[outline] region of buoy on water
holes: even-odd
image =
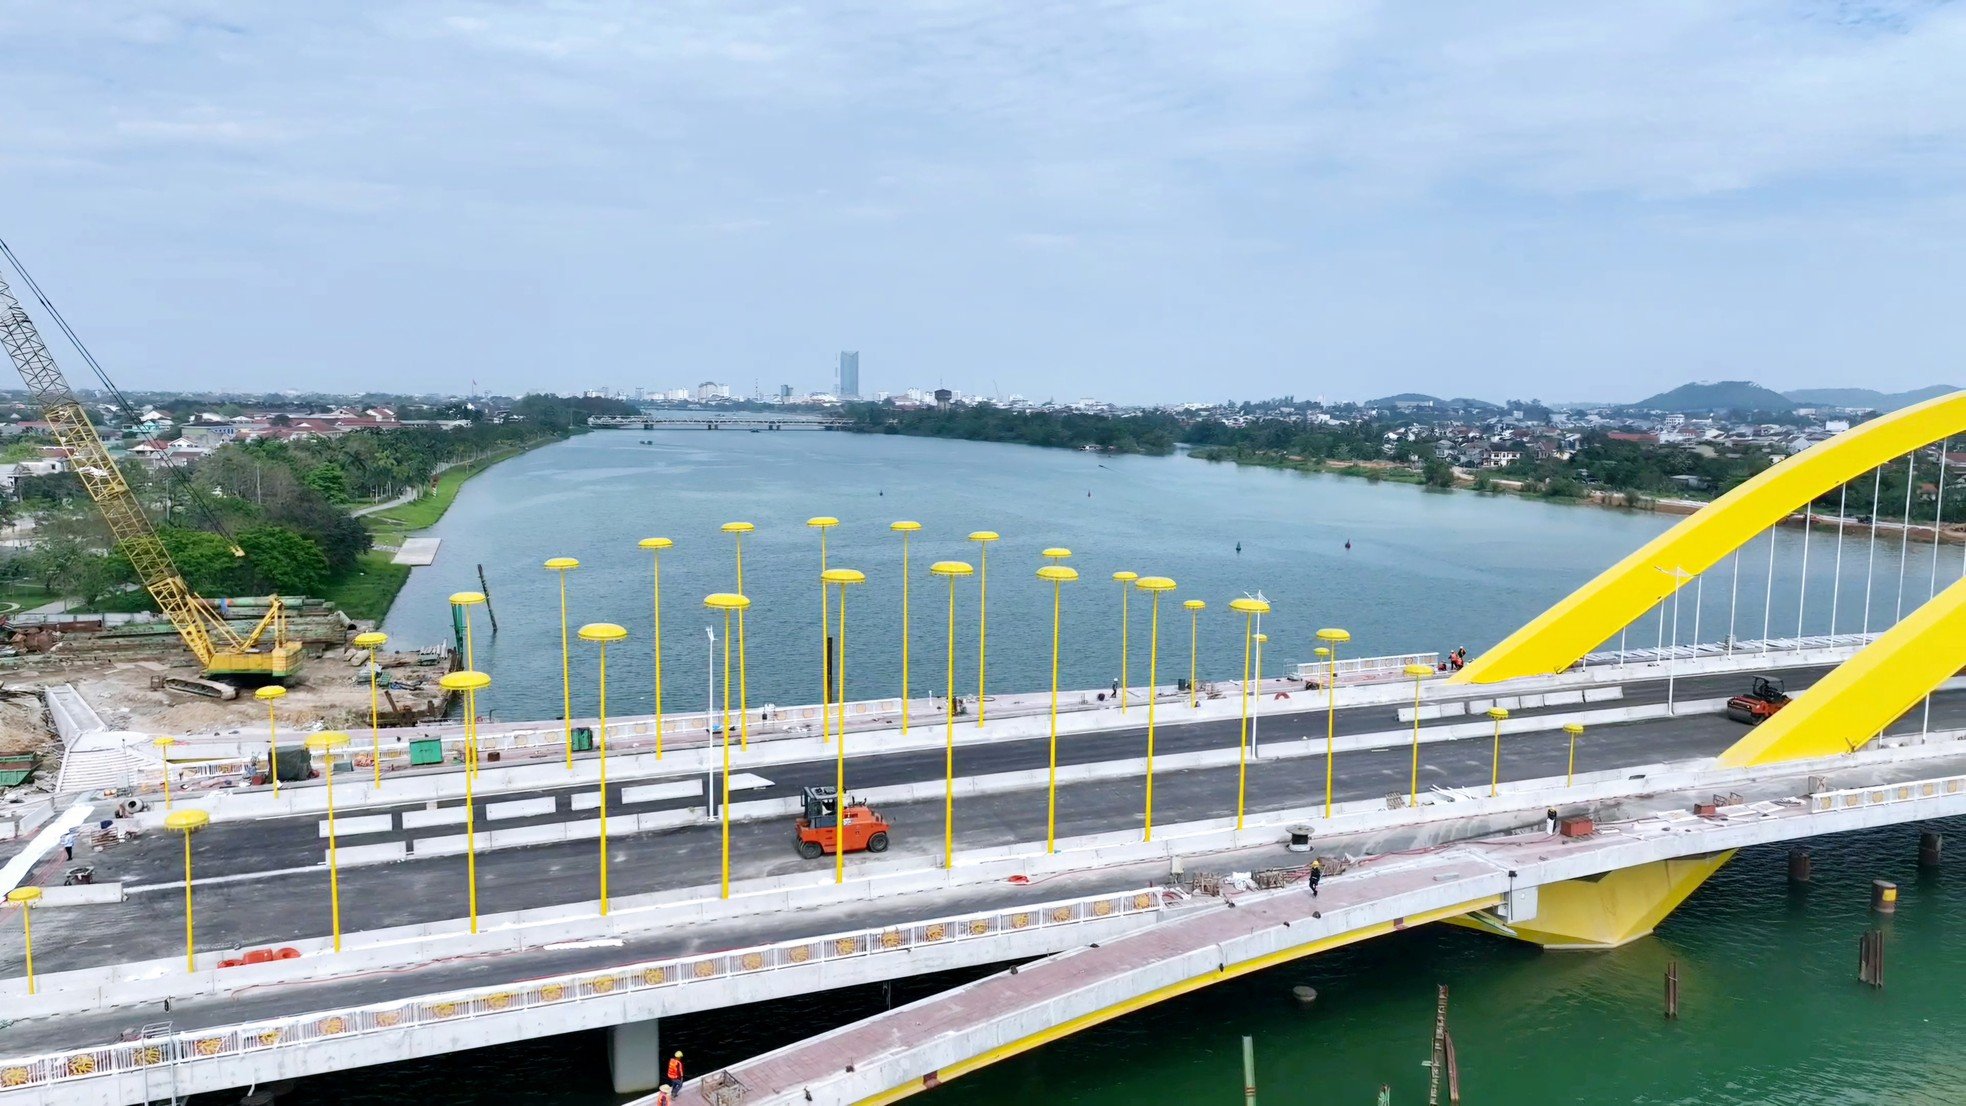
[[[1308,985],[1297,985],[1292,988],[1292,995],[1300,1005],[1308,1007],[1314,1004],[1318,996],[1317,989]]]

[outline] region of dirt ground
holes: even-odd
[[[6,673],[5,684],[12,691],[67,683],[77,688],[110,729],[169,733],[220,733],[247,727],[263,728],[268,708],[246,689],[233,702],[208,699],[150,688],[153,675],[197,676],[195,667],[142,660],[122,660]],[[370,697],[364,666],[339,650],[307,659],[300,678],[287,686],[287,694],[277,702],[277,720],[282,730],[309,731],[367,725]],[[382,654],[382,667],[394,677],[423,679],[427,692],[396,690],[398,701],[407,705],[410,697],[434,696],[440,668],[414,666],[414,654]],[[33,709],[19,725],[42,730],[38,705],[22,699]],[[13,715],[0,714],[0,735],[15,731]]]

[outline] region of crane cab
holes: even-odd
[[[796,822],[796,849],[801,858],[812,859],[840,851],[850,852],[867,851],[877,853],[887,851],[891,825],[863,802],[849,801],[842,812],[837,790],[832,787],[807,787],[802,789],[803,814]]]

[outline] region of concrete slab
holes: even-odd
[[[426,566],[433,564],[442,540],[435,538],[406,538],[392,561],[395,565]]]

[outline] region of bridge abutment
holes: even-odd
[[[1615,948],[1651,934],[1659,923],[1733,856],[1733,849],[1717,853],[1657,861],[1592,877],[1541,886],[1533,900],[1524,898],[1515,910],[1484,911],[1449,922],[1558,950],[1598,950]]]
[[[614,1093],[623,1094],[655,1091],[663,1081],[664,1059],[661,1047],[659,1018],[610,1026],[608,1030],[608,1057]]]

